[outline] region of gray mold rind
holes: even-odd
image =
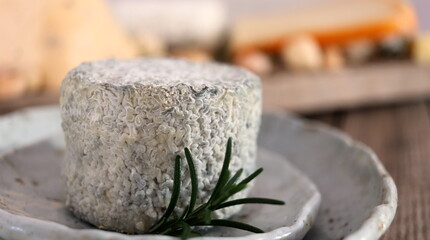
[[[67,204],[75,215],[99,227],[129,233],[144,232],[163,214],[170,200],[173,178],[174,157],[178,154],[183,156],[183,148],[189,147],[194,157],[197,173],[200,180],[199,188],[198,204],[206,201],[215,185],[221,168],[228,136],[234,139],[231,167],[232,172],[244,167],[246,176],[254,169],[257,149],[256,140],[260,124],[261,108],[261,86],[258,77],[242,69],[219,64],[198,64],[180,60],[162,59],[140,59],[138,60],[106,60],[82,64],[70,72],[63,82],[61,93],[61,112],[66,143],[66,158]],[[190,192],[190,183],[188,169],[184,160],[180,200],[174,214],[181,214],[189,200]],[[217,212],[217,217],[223,218],[228,217],[241,209],[238,207],[232,207]],[[248,191],[243,191],[237,198],[245,197]]]

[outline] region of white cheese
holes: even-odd
[[[136,60],[106,60],[95,62],[83,63],[68,74],[63,82],[61,96],[62,125],[66,141],[66,160],[67,204],[75,215],[99,227],[129,233],[145,232],[163,214],[170,200],[173,183],[174,159],[177,154],[184,156],[183,149],[188,146],[193,154],[199,181],[198,205],[207,200],[217,181],[224,157],[227,139],[233,137],[233,150],[230,170],[234,171],[244,167],[245,175],[253,172],[256,158],[256,139],[260,123],[261,107],[261,86],[258,77],[248,71],[230,66],[212,63],[193,63],[181,60],[167,59],[140,59]],[[188,202],[191,188],[188,167],[183,160],[183,168],[181,194],[175,214],[180,215]],[[216,217],[225,218],[239,211],[241,207],[231,207],[216,212]],[[236,197],[246,197],[247,190]]]
[[[139,35],[146,34],[154,35],[161,38],[170,46],[176,46],[176,47],[193,45],[208,50],[215,49],[222,40],[223,35],[226,34],[228,21],[228,11],[226,2],[215,0],[196,1],[182,0],[169,1],[151,0],[142,1],[128,0],[110,0],[109,2],[112,7],[112,12],[127,31],[139,41]]]

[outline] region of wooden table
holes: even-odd
[[[324,122],[343,130],[355,139],[368,145],[375,151],[393,178],[398,188],[399,202],[396,216],[391,226],[382,239],[387,240],[407,239],[414,240],[430,240],[430,234],[430,188],[430,101],[419,102],[361,109],[352,111],[343,111],[326,114],[310,115],[305,117]]]

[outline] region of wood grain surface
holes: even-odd
[[[55,104],[59,102],[59,94],[44,95],[38,94],[40,95],[32,95],[21,97],[22,98],[11,99],[0,101],[0,114],[4,114],[15,110],[27,107],[36,106],[40,105]]]
[[[320,72],[317,74],[308,73],[294,74],[290,72],[283,71],[263,79],[263,103],[265,108],[270,109],[282,109],[302,113],[330,111],[340,109],[347,109],[365,106],[374,106],[388,103],[409,101],[419,99],[426,99],[430,98],[430,67],[426,66],[419,66],[409,61],[391,61],[368,64],[357,67],[349,67],[337,72]]]
[[[399,200],[399,205],[396,216],[391,226],[383,237],[382,240],[401,240],[405,239],[422,240],[430,239],[430,204],[430,102],[421,102],[349,111],[345,111],[321,115],[307,116],[310,118],[323,121],[344,131],[355,139],[368,145],[375,151],[393,178],[398,188]]]

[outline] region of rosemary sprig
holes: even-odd
[[[231,158],[232,146],[232,139],[228,138],[227,147],[222,169],[219,176],[218,181],[208,201],[195,208],[195,204],[197,199],[198,184],[198,180],[191,152],[188,148],[184,150],[190,174],[191,182],[191,195],[189,203],[179,218],[170,218],[179,198],[180,188],[181,183],[180,179],[181,171],[181,160],[180,156],[176,156],[175,163],[173,191],[168,207],[162,217],[150,228],[148,233],[153,234],[159,234],[177,236],[186,239],[190,237],[200,236],[200,234],[192,229],[193,226],[218,226],[235,228],[256,233],[263,233],[263,230],[245,223],[223,219],[213,219],[212,214],[215,211],[224,208],[244,204],[261,204],[284,205],[283,201],[265,198],[246,198],[226,201],[235,194],[245,189],[248,183],[257,177],[263,171],[262,167],[238,183],[237,182],[244,170],[240,168],[232,177],[229,168]]]

